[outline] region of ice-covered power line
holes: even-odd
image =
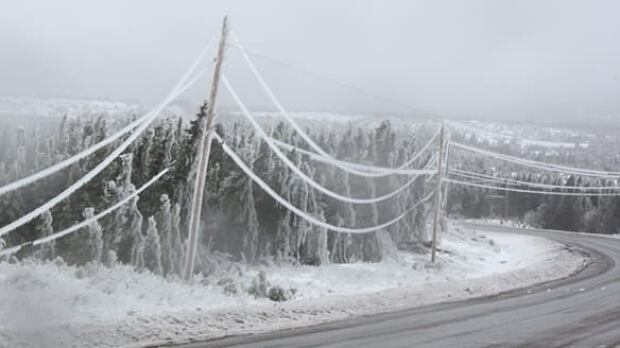
[[[495,139],[498,138],[510,139],[514,139],[519,141],[523,144],[539,145],[544,146],[549,146],[561,148],[572,148],[576,146],[582,147],[584,148],[591,144],[590,142],[585,143],[563,142],[555,142],[539,140],[530,139],[514,135],[500,133],[491,131],[454,121],[447,121],[445,122],[454,129],[459,130],[466,130],[473,133],[482,134]]]
[[[620,186],[571,186],[540,183],[531,182],[512,178],[508,178],[461,170],[453,169],[448,172],[450,174],[471,179],[475,179],[485,181],[489,181],[501,184],[508,184],[514,186],[524,186],[547,189],[563,189],[587,191],[588,190],[616,190],[620,189]]]
[[[51,209],[86,184],[100,173],[132,144],[148,127],[155,119],[167,104],[173,100],[169,97],[181,91],[176,86],[181,86],[185,89],[189,88],[197,79],[193,79],[189,84],[187,80],[191,72],[185,74],[166,97],[149,116],[145,121],[138,126],[133,133],[95,167],[66,189],[40,206],[25,215],[10,223],[0,228],[0,237],[31,221],[46,211]],[[194,70],[196,66],[192,65],[188,71]]]
[[[566,192],[534,190],[530,190],[508,187],[497,186],[488,184],[483,184],[470,182],[451,178],[444,178],[443,181],[451,183],[461,185],[494,190],[514,192],[525,193],[529,193],[545,195],[573,196],[620,196],[620,192],[594,192],[590,193],[584,192]]]
[[[330,157],[330,155],[326,152],[315,142],[311,138],[297,123],[289,114],[285,109],[257,69],[245,50],[239,39],[234,31],[232,31],[231,36],[240,49],[240,51],[245,61],[262,88],[282,115],[308,144],[315,151],[319,154],[325,157]]]
[[[518,157],[497,153],[495,152],[474,147],[455,142],[450,142],[451,146],[477,153],[482,155],[495,158],[533,168],[562,173],[567,174],[586,176],[605,178],[616,178],[620,177],[620,172],[613,172],[593,170],[565,166],[525,159]]]
[[[273,138],[270,139],[277,145],[289,151],[295,151],[308,156],[312,159],[326,164],[335,165],[336,162],[343,166],[347,166],[351,169],[357,168],[365,171],[357,171],[357,175],[368,177],[383,177],[394,174],[401,175],[419,175],[427,172],[424,170],[407,168],[421,158],[421,157],[437,139],[439,133],[436,133],[413,157],[403,164],[396,168],[391,168],[360,164],[336,159],[332,157],[325,157],[307,150],[297,147]]]
[[[238,44],[229,44],[227,46],[237,50],[242,51],[251,56],[298,73],[339,86],[351,91],[378,101],[397,106],[402,109],[418,114],[423,113],[424,115],[436,117],[437,115],[433,112],[412,106],[394,98],[386,95],[382,95],[365,89],[355,85],[341,81],[329,76],[304,68],[299,67],[283,61],[249,49]]]
[[[402,169],[414,162],[417,158],[432,142],[430,142],[413,158],[395,170],[394,169],[375,167],[371,169],[376,173],[369,173],[361,171],[355,169],[355,167],[344,161],[339,161],[322,149],[320,145],[315,142],[287,111],[272,90],[258,70],[234,31],[232,31],[231,35],[242,55],[246,63],[264,91],[281,114],[285,119],[313,150],[325,161],[331,160],[330,164],[350,173],[356,175],[368,177],[381,177],[398,173],[398,170]]]
[[[374,232],[388,227],[396,223],[404,218],[408,214],[422,204],[428,201],[433,195],[439,186],[437,185],[429,194],[397,216],[393,219],[382,224],[374,226],[362,228],[351,228],[332,225],[314,217],[296,207],[279,195],[246,165],[244,161],[229,147],[217,133],[214,133],[214,137],[221,145],[225,153],[236,163],[238,167],[276,201],[284,206],[296,215],[312,224],[337,232],[359,234]]]
[[[16,253],[24,247],[30,245],[35,246],[50,242],[72,233],[104,217],[113,212],[134,198],[138,197],[138,195],[158,181],[161,177],[169,171],[168,167],[159,173],[142,186],[118,202],[94,216],[79,223],[73,225],[68,228],[45,237],[37,239],[33,241],[23,243],[16,246],[0,250],[0,257]]]
[[[242,111],[242,113],[254,128],[257,133],[268,145],[278,158],[284,162],[291,170],[305,181],[309,185],[326,195],[344,202],[356,204],[371,204],[380,202],[390,198],[405,190],[416,179],[414,178],[404,185],[389,193],[379,197],[363,198],[356,198],[345,196],[330,190],[315,181],[307,175],[286,156],[270,138],[258,123],[241,100],[232,86],[226,77],[226,75],[222,75],[222,80],[226,88]],[[434,174],[435,170],[427,170],[422,174],[429,175]]]
[[[154,109],[135,120],[115,133],[86,149],[68,158],[38,172],[0,187],[0,196],[35,182],[51,175],[91,155],[101,149],[111,144],[143,123],[153,115]],[[186,81],[204,59],[214,40],[211,39],[189,69],[173,89],[173,90],[164,103],[168,104],[175,99],[198,79],[207,72],[207,68],[203,69],[196,74],[192,80],[184,87],[181,82]]]

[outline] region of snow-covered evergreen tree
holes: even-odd
[[[105,234],[110,237],[104,238],[104,250],[112,250],[116,252],[118,257],[121,262],[130,262],[134,237],[132,228],[129,226],[132,213],[134,219],[136,212],[139,213],[137,206],[137,199],[128,204],[124,205],[115,211],[108,229],[111,233]],[[109,181],[106,186],[106,192],[113,197],[112,201],[118,201],[130,195],[135,189],[132,183],[133,163],[133,155],[130,153],[120,156],[121,162],[120,172],[114,181]],[[138,224],[134,220],[133,225]]]
[[[98,263],[102,262],[103,248],[103,242],[102,233],[103,229],[101,225],[96,221],[92,221],[86,228],[88,232],[88,244],[90,259]],[[83,216],[86,220],[94,217],[94,208],[90,207],[84,209]]]
[[[326,229],[315,225],[311,225],[309,232],[305,237],[305,243],[307,254],[307,258],[311,259],[313,264],[321,265],[329,263],[329,254],[327,246],[328,239]],[[308,199],[307,210],[316,218],[322,221],[325,221],[324,211],[319,202],[316,191],[312,189],[306,184],[306,190],[308,190],[307,201]],[[315,173],[307,163],[304,163],[304,170],[311,176],[316,177]],[[326,184],[320,180],[319,181],[322,185]]]
[[[152,216],[148,218],[148,223],[147,230],[144,245],[144,263],[146,268],[150,270],[154,273],[158,275],[163,275],[163,269],[161,259],[162,253],[159,234],[158,233],[157,226],[155,218]]]
[[[127,215],[127,220],[125,228],[126,234],[128,237],[130,248],[130,261],[133,266],[139,269],[145,268],[145,261],[144,257],[145,247],[145,238],[142,232],[143,217],[137,206],[138,198],[137,198],[132,199]]]
[[[161,262],[164,274],[168,274],[175,273],[174,268],[174,256],[172,232],[173,226],[172,205],[167,194],[163,194],[160,198],[160,207],[156,217],[157,226],[159,233],[161,249]]]
[[[249,262],[253,262],[257,256],[258,252],[258,236],[259,230],[253,192],[253,181],[238,169],[229,174],[224,180],[221,186],[219,195],[225,197],[222,201],[223,212],[229,216],[233,222],[239,226],[241,230],[241,251],[243,258]],[[252,142],[243,136],[239,136],[239,144],[244,148],[242,155],[246,161],[250,162],[253,156],[247,144]]]
[[[181,274],[185,255],[184,250],[185,252],[184,244],[181,235],[181,207],[179,203],[176,203],[173,208],[172,214],[171,231],[171,243],[172,259],[171,257],[172,264],[171,273],[179,275]]]
[[[40,217],[37,227],[39,234],[39,238],[47,237],[53,234],[54,230],[52,226],[53,218],[49,211],[45,211]],[[39,259],[44,260],[51,260],[56,257],[55,246],[55,241],[49,241],[51,242],[44,243],[36,248],[34,252],[34,256]]]

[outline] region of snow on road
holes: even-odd
[[[569,251],[560,244],[533,236],[499,233],[479,233],[456,227],[443,238],[437,264],[430,264],[428,255],[399,252],[398,259],[376,263],[333,264],[319,267],[264,264],[256,267],[228,262],[221,270],[206,278],[197,277],[190,283],[164,279],[123,266],[105,267],[92,265],[81,267],[66,266],[61,262],[40,263],[0,264],[0,347],[37,346],[139,346],[210,338],[239,333],[258,332],[309,325],[361,315],[492,294],[539,282],[568,276],[585,262],[584,256]],[[257,298],[248,292],[259,287],[258,276],[261,271],[266,275],[266,289],[276,286],[292,299],[286,302],[275,302],[263,297]]]

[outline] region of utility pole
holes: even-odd
[[[450,141],[452,133],[448,132],[446,138],[447,138],[445,150],[445,163],[444,172],[446,176],[449,171],[451,148]],[[445,182],[443,185],[443,194],[442,198],[443,207],[443,211],[446,216],[449,217],[449,205],[448,207],[449,199],[449,182]]]
[[[189,280],[192,276],[194,267],[201,221],[201,216],[208,165],[213,135],[213,123],[215,106],[218,90],[228,31],[227,16],[223,18],[222,28],[212,80],[210,92],[207,103],[206,122],[203,119],[201,127],[202,133],[199,144],[197,161],[197,169],[191,207],[188,240],[189,240],[188,247],[186,254],[184,269],[184,279]]]
[[[504,191],[503,197],[504,205],[503,214],[503,222],[507,222],[507,205],[508,191]],[[508,188],[508,184],[506,180],[506,183],[504,187]]]
[[[432,248],[431,261],[435,262],[436,257],[437,241],[437,233],[439,221],[439,217],[441,205],[441,200],[443,177],[443,173],[444,147],[444,128],[443,123],[440,132],[440,146],[439,151],[438,164],[437,179],[438,181],[435,194],[434,211],[433,231],[432,238]]]

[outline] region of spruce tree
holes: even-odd
[[[144,261],[145,267],[151,271],[155,274],[159,275],[163,275],[162,258],[162,253],[159,234],[158,233],[157,226],[155,218],[152,216],[148,218],[148,223],[144,245]]]
[[[90,260],[99,263],[102,261],[103,249],[103,242],[102,233],[103,229],[101,225],[96,221],[92,221],[86,228],[88,232],[88,244]],[[90,207],[84,209],[83,216],[86,220],[94,217],[94,208]]]
[[[161,262],[164,274],[168,274],[175,273],[174,268],[173,232],[173,226],[172,205],[167,194],[163,194],[160,198],[160,207],[156,217],[157,225],[160,237],[161,253]]]
[[[171,248],[172,256],[171,273],[179,275],[181,274],[185,255],[184,250],[185,252],[184,245],[181,235],[181,207],[179,203],[175,203],[172,213],[171,232]]]
[[[142,232],[143,217],[137,206],[138,198],[131,199],[129,210],[127,213],[127,219],[125,229],[128,242],[122,244],[130,245],[130,257],[129,259],[132,265],[138,269],[141,269],[145,267],[144,253],[145,251],[145,238]],[[124,251],[122,248],[118,251]]]
[[[40,217],[37,227],[39,234],[39,238],[50,237],[54,232],[52,225],[53,219],[51,214],[49,211],[45,211]],[[55,241],[52,240],[39,246],[35,248],[34,254],[35,258],[42,260],[52,260],[56,257],[55,246]]]

